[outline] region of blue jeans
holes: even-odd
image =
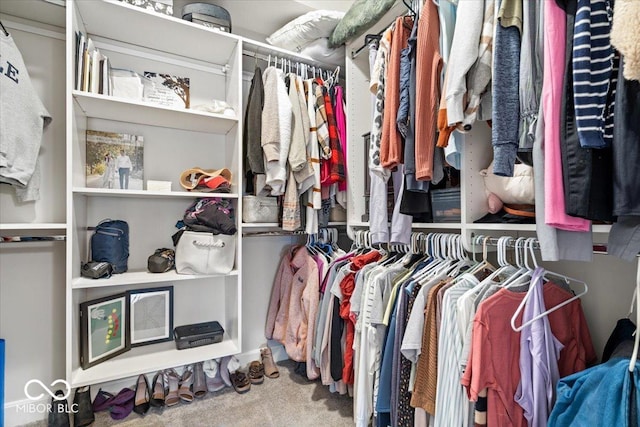
[[[128,189],[129,181],[130,168],[119,168],[119,177],[120,189]]]

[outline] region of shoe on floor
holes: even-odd
[[[269,347],[261,348],[261,356],[262,362],[264,366],[264,372],[267,377],[272,378],[279,378],[279,371],[273,359],[271,350]]]
[[[264,379],[264,366],[261,362],[257,361],[252,361],[249,366],[248,372],[248,376],[252,384],[259,384],[263,383]]]
[[[251,386],[251,383],[248,377],[244,372],[238,370],[230,374],[230,378],[234,388],[237,393],[241,394],[245,393],[249,391]]]
[[[91,425],[95,421],[95,417],[92,405],[90,386],[84,386],[76,389],[73,402],[77,410],[74,414],[74,427],[83,427]]]
[[[51,409],[48,415],[48,427],[70,427],[69,407],[68,403],[66,399],[57,400],[57,398],[64,397],[64,393],[60,390],[56,390],[55,395],[57,397],[52,397],[51,402]]]

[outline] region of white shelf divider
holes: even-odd
[[[229,274],[211,275],[203,275],[177,274],[175,270],[164,273],[151,273],[147,271],[130,271],[125,273],[112,275],[109,279],[92,279],[81,277],[76,278],[72,280],[72,289],[97,288],[142,284],[151,283],[160,283],[211,278],[233,276],[238,276],[238,270],[234,269]]]
[[[4,224],[0,224],[0,231],[20,231],[41,230],[45,230],[62,231],[66,230],[66,223],[6,223]]]
[[[183,350],[177,350],[174,342],[168,342],[137,347],[121,355],[85,370],[78,368],[73,371],[71,377],[71,384],[73,388],[125,378],[169,368],[222,357],[239,353],[238,346],[225,334],[222,342]]]
[[[226,198],[234,199],[239,197],[237,193],[196,192],[178,191],[165,192],[159,191],[135,190],[103,189],[104,188],[98,188],[74,187],[73,192],[76,194],[90,196],[127,197],[142,198],[209,198],[213,197]]]
[[[145,102],[80,91],[73,91],[74,98],[87,117],[97,118],[184,130],[225,134],[233,128],[238,122],[237,116],[233,117],[221,114],[198,111],[199,110],[174,108],[156,105]]]

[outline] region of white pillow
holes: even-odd
[[[304,46],[310,42],[320,38],[329,37],[338,23],[344,17],[345,12],[325,10],[315,10],[307,13],[291,21],[265,39],[269,44],[286,49],[294,51],[298,51]]]
[[[326,36],[315,40],[307,44],[300,50],[300,54],[307,56],[316,60],[322,62],[334,65],[339,65],[344,66],[345,60],[345,47],[344,45],[334,49],[329,48],[329,40]]]
[[[493,174],[493,161],[487,169],[480,170],[480,174],[484,179],[485,188],[487,192],[495,194],[503,203],[510,204],[529,204],[531,205],[535,203],[535,194],[534,185],[533,168],[524,164],[515,164],[513,177],[504,177]]]

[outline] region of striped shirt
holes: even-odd
[[[613,67],[614,51],[610,42],[612,12],[612,0],[578,0],[573,39],[573,55],[572,53],[574,100],[577,128],[581,146],[585,148],[602,148],[610,146],[613,136],[613,126],[606,127],[608,123],[612,123],[613,109],[607,105],[607,100],[612,98],[610,92],[616,90],[611,81]]]
[[[474,287],[474,281],[465,280],[464,275],[462,280],[453,286],[444,294],[442,308],[442,316],[440,332],[438,336],[438,361],[435,420],[435,425],[457,427],[469,426],[472,412],[473,404],[469,402],[466,391],[459,381],[462,376],[462,355],[464,331],[460,330],[457,317],[457,301],[465,292]]]

